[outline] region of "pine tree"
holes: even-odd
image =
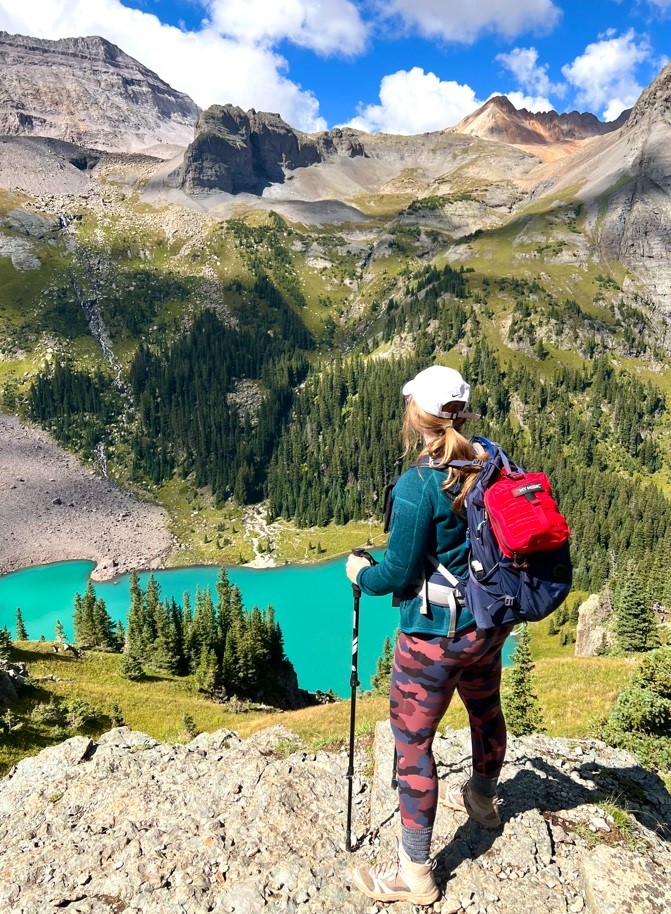
[[[515,735],[525,735],[543,730],[543,720],[537,697],[533,689],[532,677],[534,667],[530,647],[530,638],[527,625],[523,624],[517,638],[517,645],[512,656],[513,664],[508,679],[508,688],[504,696],[504,707],[506,722],[509,730]]]
[[[237,619],[231,626],[228,632],[224,654],[222,668],[222,681],[225,692],[230,696],[239,694],[239,655],[238,646],[240,627],[240,623]]]
[[[555,624],[554,612],[549,618],[547,629],[547,633],[549,636],[553,636],[557,634],[558,630]]]
[[[219,668],[215,652],[211,647],[204,646],[202,650],[199,662],[194,675],[194,687],[197,691],[202,692],[212,697],[220,690],[221,684],[221,678],[219,674]]]
[[[655,617],[650,603],[646,598],[644,591],[635,579],[628,575],[623,584],[619,586],[613,596],[615,607],[615,630],[619,646],[625,651],[630,652],[648,651],[660,646],[660,641]]]
[[[7,660],[9,659],[12,648],[12,642],[10,632],[6,626],[0,629],[0,659]]]
[[[143,665],[137,656],[133,653],[129,651],[124,653],[122,657],[122,661],[119,670],[121,676],[131,681],[141,681],[145,676]]]
[[[186,591],[183,595],[183,605],[181,613],[181,634],[182,652],[184,656],[186,667],[186,672],[189,672],[192,668],[191,660],[189,651],[192,623],[193,622],[192,615],[191,604],[189,595]]]
[[[189,629],[189,638],[186,647],[192,667],[195,668],[200,665],[203,649],[214,649],[217,644],[218,627],[217,616],[209,588],[205,589],[197,588],[194,613]]]
[[[160,619],[160,588],[154,574],[149,577],[147,584],[147,589],[144,596],[144,607],[143,630],[142,637],[146,650],[150,651],[152,646],[158,635],[158,630]]]
[[[63,626],[60,620],[56,620],[55,631],[56,640],[60,642],[65,641],[65,634]]]
[[[284,644],[283,637],[280,626],[276,621],[273,607],[269,606],[267,611],[266,624],[266,635],[265,640],[268,646],[268,661],[270,668],[274,671],[278,671],[285,660]]]
[[[121,650],[121,645],[117,643],[116,627],[107,610],[105,602],[102,598],[97,598],[94,603],[93,608],[93,630],[94,644],[104,650],[117,651]]]
[[[95,638],[94,610],[96,600],[95,593],[92,582],[89,580],[85,593],[83,597],[77,592],[75,596],[74,615],[73,621],[75,641],[78,645],[92,646],[96,643]]]
[[[218,640],[220,646],[222,657],[225,649],[227,635],[231,624],[232,612],[232,590],[226,570],[222,567],[216,584],[217,600],[216,614],[217,618]]]
[[[384,642],[381,656],[377,659],[376,670],[371,680],[371,684],[375,692],[383,693],[387,693],[389,689],[392,670],[393,666],[394,650],[391,640],[388,636]]]
[[[157,636],[149,651],[151,669],[163,673],[174,674],[178,672],[180,665],[180,651],[175,623],[171,606],[166,600],[156,608],[155,613]]]
[[[16,615],[16,639],[22,641],[28,640],[28,634],[24,622],[21,611],[22,610],[17,606]]]
[[[139,574],[134,570],[130,577],[130,596],[131,600],[128,614],[126,639],[128,651],[138,656],[144,656],[147,646],[144,639],[144,596],[139,583]]]
[[[580,601],[574,600],[570,606],[568,610],[568,620],[572,625],[577,625],[579,621],[579,617]]]

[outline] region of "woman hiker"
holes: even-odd
[[[407,402],[402,434],[407,454],[423,442],[418,461],[401,476],[394,488],[390,537],[383,561],[372,567],[365,557],[349,555],[346,576],[366,594],[376,596],[392,593],[400,611],[400,633],[395,652],[390,692],[390,715],[398,761],[398,784],[401,831],[398,853],[393,861],[355,870],[353,883],[370,898],[384,902],[404,900],[419,905],[431,904],[441,896],[433,874],[435,863],[429,853],[439,793],[438,780],[432,750],[434,735],[456,689],[467,709],[471,728],[473,772],[463,788],[441,791],[441,801],[451,808],[466,813],[487,829],[500,826],[496,789],[506,750],[506,728],[500,702],[501,650],[511,628],[478,631],[472,615],[449,587],[432,586],[429,556],[457,577],[466,575],[468,559],[464,502],[478,471],[477,466],[456,469],[446,466],[452,460],[475,461],[485,459],[460,432],[466,420],[480,417],[467,411],[470,388],[457,370],[434,365],[421,372],[402,389]]]

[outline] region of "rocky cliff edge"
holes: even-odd
[[[237,194],[242,192],[260,194],[264,188],[273,183],[283,183],[285,172],[317,164],[331,157],[342,155],[347,157],[364,156],[365,152],[356,131],[337,128],[333,131],[317,134],[306,134],[292,128],[277,114],[244,110],[234,105],[214,105],[202,113],[196,125],[194,142],[187,149],[180,178],[182,187],[189,193],[196,195],[213,191]]]
[[[371,914],[381,909],[349,887],[348,870],[392,850],[398,830],[398,810],[389,782],[392,743],[388,723],[378,725],[373,748],[358,747],[354,785],[354,830],[358,850],[344,851],[347,752],[309,752],[294,733],[278,726],[243,741],[229,730],[200,735],[187,745],[166,745],[125,727],[108,732],[96,741],[78,736],[18,764],[0,784],[0,909],[6,914],[52,914],[65,909],[71,914],[209,912],[277,912]],[[563,914],[662,914],[671,908],[671,799],[658,778],[642,769],[631,755],[596,742],[567,741],[537,736],[511,740],[501,786],[503,826],[490,833],[456,813],[440,808],[434,834],[438,881],[444,894],[431,910],[445,914]],[[467,731],[447,731],[435,744],[439,776],[457,784],[468,774],[469,738]],[[413,907],[399,902],[384,909],[409,914]]]

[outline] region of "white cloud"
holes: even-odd
[[[379,92],[380,104],[359,105],[359,115],[349,122],[349,126],[371,132],[383,132],[399,134],[413,134],[439,130],[455,124],[482,104],[476,97],[474,91],[470,86],[441,80],[433,73],[426,73],[418,66],[408,71],[401,70],[383,77]]]
[[[124,6],[119,0],[21,0],[0,0],[0,30],[49,39],[78,36],[100,35],[111,41],[154,71],[175,88],[188,94],[203,108],[215,103],[235,103],[246,109],[251,107],[278,112],[291,124],[305,130],[324,130],[327,124],[319,114],[319,102],[313,93],[300,87],[286,76],[287,62],[269,46],[273,34],[277,40],[279,24],[269,23],[264,36],[260,27],[248,40],[222,35],[213,22],[206,20],[198,30],[186,31],[161,23],[156,16]],[[301,21],[300,41],[307,46],[311,29],[316,28],[309,18]],[[262,0],[246,0],[247,5],[260,15],[270,7]],[[315,46],[321,41],[320,51],[325,52],[334,43],[332,35],[326,38],[313,37]],[[337,0],[337,6],[344,17],[350,4]],[[288,24],[284,29],[285,37],[290,37]],[[346,49],[353,50],[356,45],[350,44]]]
[[[545,112],[554,110],[554,106],[548,98],[541,96],[530,96],[518,91],[503,93],[494,93],[497,94],[505,94],[511,102],[518,110],[525,109],[531,112]]]
[[[648,3],[664,12],[671,9],[671,0],[648,0]]]
[[[575,104],[600,113],[607,120],[615,119],[622,111],[635,103],[644,88],[636,80],[635,71],[639,64],[650,59],[652,52],[648,39],[644,36],[637,36],[632,28],[620,37],[610,28],[599,40],[587,46],[584,53],[562,68],[562,72],[567,81],[578,90],[575,99]]]
[[[522,90],[531,93],[539,93],[545,95],[554,94],[562,96],[565,91],[565,85],[560,83],[553,83],[547,74],[548,64],[538,65],[538,52],[535,47],[523,48],[518,47],[507,53],[500,53],[496,59],[502,63],[515,77]]]
[[[321,54],[354,54],[363,51],[366,43],[367,31],[357,9],[350,0],[205,0],[212,24],[221,34],[231,36],[242,41],[256,43],[272,43],[286,39],[297,45],[309,48]]]
[[[561,13],[551,0],[377,0],[377,5],[386,16],[400,16],[408,28],[415,28],[426,37],[466,43],[473,43],[481,33],[493,32],[511,38],[519,34],[531,31],[549,32],[558,21]]]

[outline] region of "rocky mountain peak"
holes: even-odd
[[[7,135],[32,135],[49,137],[109,151],[133,151],[158,144],[188,145],[200,110],[188,96],[173,89],[157,75],[107,40],[98,36],[69,38],[52,41],[0,32],[0,133]]]
[[[657,78],[644,90],[632,111],[627,123],[627,131],[632,130],[642,124],[662,123],[671,124],[671,63],[666,65]]]
[[[76,55],[81,58],[104,59],[112,61],[125,57],[132,61],[120,48],[101,36],[85,36],[65,38],[57,41],[44,40],[22,35],[13,35],[5,31],[0,31],[0,42],[11,44],[17,48],[45,53],[52,51]]]
[[[484,110],[486,108],[496,108],[501,111],[513,115],[517,110],[508,97],[503,95],[498,95],[489,99],[480,110]]]
[[[532,112],[526,109],[517,109],[506,96],[495,96],[487,101],[484,105],[447,132],[460,133],[514,145],[545,145],[580,140],[609,133],[619,128],[627,119],[629,111],[624,112],[616,121],[604,123],[591,113],[575,111],[559,115],[556,111],[542,112]]]
[[[181,180],[182,187],[190,194],[216,191],[234,194],[244,192],[258,194],[270,184],[284,182],[286,171],[317,164],[334,155],[355,156],[366,155],[355,131],[339,130],[317,134],[306,134],[291,127],[277,113],[261,112],[251,109],[246,112],[236,105],[213,105],[202,113],[197,122],[194,140],[185,154]]]

